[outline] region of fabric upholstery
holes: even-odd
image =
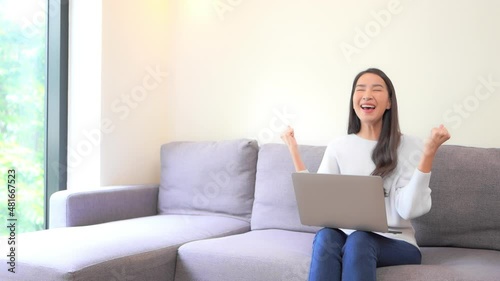
[[[495,249],[500,251],[500,149],[473,148],[450,145],[444,145],[438,152],[434,161],[431,178],[430,187],[432,191],[432,207],[429,213],[411,222],[416,230],[416,238],[419,246],[450,246],[472,248]]]
[[[89,225],[140,217],[157,215],[158,189],[158,185],[135,185],[133,186],[120,186],[104,187],[75,191],[66,190],[54,193],[50,199],[50,211],[49,228]]]
[[[128,186],[78,192],[58,192],[51,199],[51,227],[77,225],[77,227],[60,227],[37,232],[17,234],[17,274],[9,274],[6,254],[0,257],[0,280],[131,280],[226,281],[307,280],[315,229],[300,223],[290,175],[294,170],[288,149],[283,144],[265,144],[258,150],[256,141],[237,140],[222,142],[178,142],[162,146],[162,177],[160,186]],[[435,161],[431,181],[433,207],[427,215],[412,221],[423,257],[422,265],[393,266],[377,268],[377,280],[384,281],[406,280],[419,281],[435,280],[442,281],[488,281],[499,280],[500,272],[500,204],[500,150],[447,145],[440,149]],[[324,153],[325,147],[315,146],[299,146],[308,170],[316,173]],[[1,245],[7,245],[6,239],[0,239]],[[159,212],[169,215],[153,215]]]
[[[76,280],[80,281],[99,280],[173,280],[174,274],[177,249],[181,244],[195,240],[242,233],[249,230],[249,223],[238,219],[216,216],[198,216],[158,215],[154,216],[119,221],[95,225],[79,227],[56,228],[48,230],[21,234],[18,235],[17,270],[15,274],[8,272],[6,262],[2,261],[0,267],[0,280]]]
[[[433,247],[421,247],[422,257],[422,265],[412,265],[385,267],[377,269],[377,280],[388,281],[410,280],[415,281],[426,281],[430,280],[441,281],[468,281],[472,280],[483,281],[495,281],[499,280],[500,274],[500,251],[459,248]]]
[[[299,216],[292,182],[291,175],[295,170],[293,164],[288,148],[283,144],[266,144],[261,146],[257,166],[257,170],[255,190],[255,199],[253,207],[251,222],[252,230],[267,229],[273,228],[300,231],[315,232],[320,228],[301,225]],[[326,147],[316,146],[309,146],[301,145],[299,148],[303,161],[310,172],[316,172],[321,162]]]
[[[161,147],[161,178],[158,207],[160,214],[167,214],[218,215],[235,217],[249,221],[252,209],[255,181],[255,173],[258,149],[258,143],[254,140],[243,139],[217,142],[175,142],[166,144]]]
[[[179,247],[175,281],[227,281],[231,280],[246,281],[280,281],[307,280],[312,249],[313,233],[300,232],[273,229],[269,230],[258,230],[238,235],[193,242]]]
[[[179,247],[175,281],[227,281],[231,280],[246,281],[274,281],[307,280],[309,269],[314,234],[282,230],[259,230],[232,236],[193,242]],[[421,247],[422,257],[422,265],[411,265],[382,267],[377,269],[377,281],[397,281],[401,280],[424,281],[433,280],[446,281],[467,280],[496,281],[500,275],[500,251],[459,248],[433,247]]]

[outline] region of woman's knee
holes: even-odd
[[[334,237],[336,235],[337,231],[336,229],[328,228],[323,228],[316,232],[316,237],[321,238],[325,238]]]
[[[314,239],[314,243],[315,247],[320,246],[329,252],[331,252],[342,248],[345,242],[346,236],[343,232],[337,229],[327,228],[323,228],[317,232]]]
[[[359,251],[366,252],[367,250],[376,251],[376,238],[374,233],[363,231],[355,231],[349,235],[345,244],[345,250],[348,249],[351,251],[357,252]]]

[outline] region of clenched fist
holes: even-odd
[[[298,147],[297,142],[294,135],[294,130],[289,125],[281,135],[281,138],[288,147],[289,151],[290,151],[291,155],[296,171],[299,172],[303,171],[307,169],[304,163],[301,158]]]
[[[284,142],[289,148],[292,148],[297,146],[297,142],[294,135],[294,129],[289,126],[288,126],[286,130],[281,134],[281,138]]]
[[[432,129],[430,137],[427,139],[424,145],[424,154],[429,155],[434,155],[437,151],[439,147],[451,137],[447,129],[442,125],[439,125],[441,126]]]

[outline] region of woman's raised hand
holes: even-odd
[[[427,173],[431,171],[434,158],[437,151],[439,147],[451,137],[447,129],[442,125],[438,126],[440,127],[436,127],[431,130],[431,134],[424,144],[423,153],[418,169],[423,173]]]
[[[297,172],[301,172],[302,171],[307,170],[305,165],[302,160],[299,152],[297,142],[295,138],[294,131],[289,125],[281,135],[281,138],[288,147],[293,161],[294,166]]]
[[[292,127],[288,126],[287,127],[283,133],[281,134],[281,138],[288,147],[291,148],[297,147],[297,142],[294,135],[294,130]]]
[[[439,147],[451,137],[448,131],[443,125],[438,126],[440,127],[436,127],[431,130],[431,134],[425,143],[424,148],[424,154],[429,155],[434,155],[437,151]]]

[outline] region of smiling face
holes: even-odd
[[[353,98],[352,102],[353,108],[362,125],[375,126],[382,122],[382,118],[385,111],[391,108],[391,104],[387,86],[381,77],[372,73],[365,73],[360,77],[356,83],[352,98]]]

